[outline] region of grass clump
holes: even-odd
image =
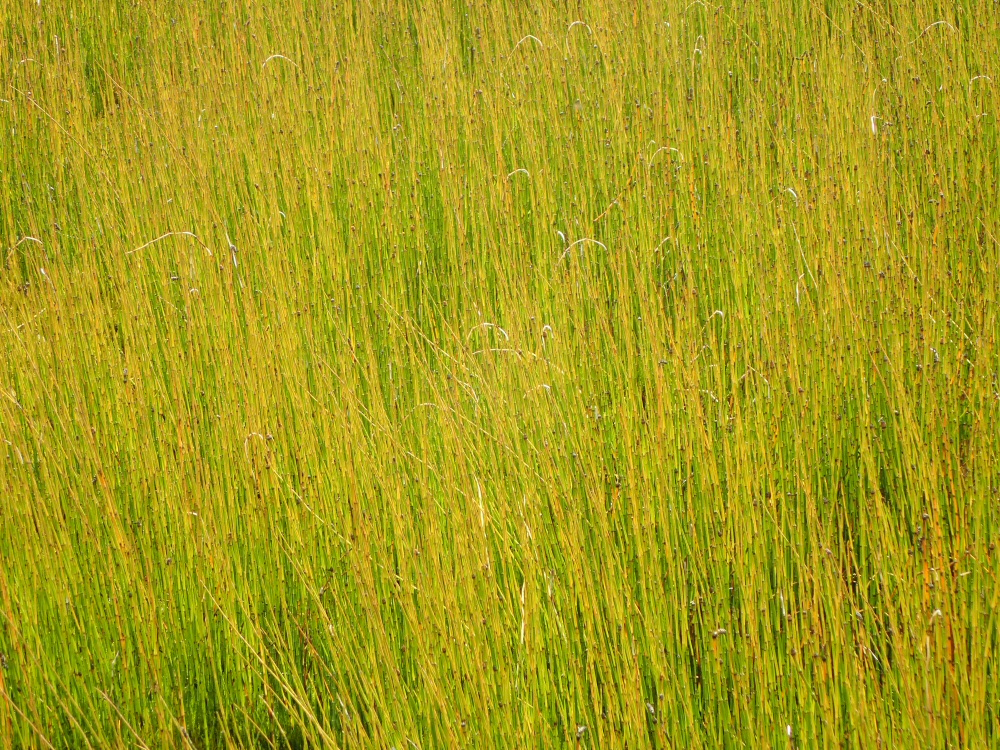
[[[1000,740],[995,667],[1000,475],[998,20],[995,5],[747,3],[529,5],[463,2],[305,5],[0,3],[0,250],[0,747],[992,747]]]

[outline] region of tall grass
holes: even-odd
[[[1000,518],[1000,190],[1000,15],[994,2],[581,4],[342,2],[333,4],[0,2],[0,747],[416,747],[991,747],[1000,743],[996,665]]]

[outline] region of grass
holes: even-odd
[[[333,4],[0,2],[0,746],[7,748],[550,747],[766,748],[995,747],[1000,741],[996,664],[1000,519],[1000,218],[998,108],[1000,18],[994,2],[580,4],[344,2]]]

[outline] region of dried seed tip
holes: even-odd
[[[910,44],[913,45],[920,39],[929,31],[934,28],[940,25],[945,25],[953,31],[956,30],[954,26],[945,20],[940,20],[931,24],[924,29]]]
[[[668,151],[676,153],[682,163],[684,160],[683,154],[677,148],[665,146],[660,147],[651,155],[647,161],[647,169],[651,168],[653,161],[658,154],[663,151]]]
[[[520,39],[511,51],[511,55],[524,42],[530,39],[537,43],[539,47],[544,48],[544,46],[540,39],[530,34]]]
[[[557,261],[557,263],[569,254],[572,248],[586,242],[591,242],[601,247],[607,251],[608,249],[604,243],[590,238],[582,238],[582,239],[575,241],[565,248],[565,249]]]
[[[526,174],[530,180],[531,177],[530,172],[524,168],[518,168],[509,173],[506,178],[508,181],[514,175],[520,173]]]
[[[281,59],[287,61],[295,67],[301,69],[294,61],[287,57],[281,54],[274,54],[265,59],[262,65],[262,70],[270,61],[277,59]]]
[[[972,83],[978,80],[984,80],[988,82],[992,83],[992,77],[985,75],[978,75],[971,78],[968,85],[968,90],[971,95],[971,87]]]
[[[209,255],[213,255],[211,250],[198,236],[191,232],[187,231],[179,231],[175,232],[168,232],[130,251],[126,251],[124,255],[130,255],[140,251],[166,238],[174,236],[187,236],[196,240],[206,251]]]
[[[480,328],[489,328],[496,329],[505,339],[509,341],[509,336],[505,330],[495,324],[485,322],[471,328],[467,335],[467,341],[475,331]]]

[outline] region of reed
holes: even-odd
[[[996,667],[1000,516],[1000,250],[998,101],[1000,18],[993,3],[577,3],[572,9],[524,3],[31,3],[0,1],[0,748],[440,747],[757,748],[995,747],[1000,740]]]

